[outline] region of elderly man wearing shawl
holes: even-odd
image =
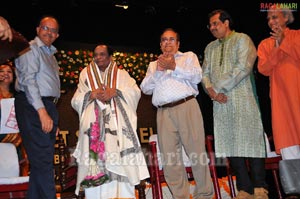
[[[77,159],[78,169],[77,187],[75,191],[78,194],[80,186],[84,188],[87,199],[94,198],[135,198],[134,189],[134,185],[140,184],[140,180],[148,178],[149,174],[143,153],[136,133],[137,123],[136,109],[141,95],[141,93],[134,79],[130,77],[126,71],[118,69],[111,56],[113,52],[109,46],[102,44],[95,48],[93,61],[85,68],[81,71],[78,87],[71,101],[72,107],[78,112],[80,121],[80,127],[78,142],[73,156]]]

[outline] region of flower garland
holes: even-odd
[[[101,131],[101,126],[99,120],[99,111],[102,111],[97,108],[94,109],[96,118],[95,122],[92,123],[91,126],[90,132],[88,132],[89,136],[89,141],[90,161],[89,165],[88,174],[81,183],[82,187],[85,188],[98,186],[104,184],[107,180],[108,182],[109,178],[107,174],[102,171],[98,164],[98,161],[103,162],[105,158],[105,148],[103,138],[103,134],[100,133],[105,131]]]
[[[93,51],[81,49],[79,50],[73,50],[75,51],[70,50],[66,51],[67,50],[60,50],[56,53],[56,57],[60,68],[60,73],[61,87],[63,91],[69,88],[73,88],[78,85],[79,79],[79,75],[82,69],[88,65],[92,61],[93,57]],[[113,55],[113,57],[120,69],[125,69],[137,82],[137,84],[140,84],[146,74],[147,68],[150,62],[157,59],[158,55],[151,53],[142,53],[120,52],[116,51]]]

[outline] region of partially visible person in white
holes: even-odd
[[[0,36],[1,40],[4,40],[9,39],[9,41],[12,41],[13,35],[12,36],[12,31],[9,24],[6,19],[0,16]]]

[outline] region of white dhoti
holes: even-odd
[[[116,181],[112,181],[112,182],[104,184],[100,186],[88,188],[85,189],[85,195],[86,199],[135,199],[135,190],[134,186],[133,186],[128,183],[120,182]]]

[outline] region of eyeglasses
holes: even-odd
[[[222,21],[214,21],[216,22],[212,22],[212,23],[207,25],[207,28],[210,29],[211,27],[215,27],[219,25],[221,22]]]
[[[47,26],[40,26],[41,29],[45,31],[50,31],[52,33],[58,33],[58,29],[55,28],[51,28]]]
[[[168,38],[164,37],[162,38],[161,39],[161,43],[165,43],[169,41],[171,43],[175,43],[177,39],[173,37]]]

